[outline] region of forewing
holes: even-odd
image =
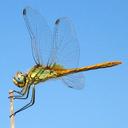
[[[65,68],[76,68],[78,66],[79,58],[79,45],[75,31],[73,25],[69,19],[64,17],[65,18],[60,18],[56,20],[55,25],[53,41],[54,45],[54,52],[56,52],[56,56],[54,57],[52,58],[54,58],[56,63],[59,64]]]
[[[32,50],[33,57],[37,65],[38,64],[48,65],[51,53],[52,47],[52,43],[53,43],[52,39],[52,35],[51,31],[44,18],[37,12],[31,8],[29,7],[25,7],[27,8],[24,8],[23,12],[23,16],[28,30],[31,38],[31,42]]]
[[[56,20],[55,25],[53,40],[54,47],[53,54],[54,56],[52,57],[55,63],[60,65],[64,68],[68,69],[69,68],[77,68],[79,60],[79,45],[76,34],[74,27],[70,19],[63,17],[65,18],[60,18]],[[62,81],[68,86],[72,88],[79,89],[80,89],[84,87],[84,77],[82,73],[75,73],[77,74],[73,74],[61,77]]]

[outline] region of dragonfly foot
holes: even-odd
[[[10,94],[14,92],[15,91],[11,91],[11,92],[8,93]]]
[[[13,96],[10,96],[8,97],[9,99],[14,98]]]
[[[10,117],[15,116],[15,113],[12,114],[8,117],[12,118]]]

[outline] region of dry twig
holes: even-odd
[[[10,101],[10,115],[12,115],[12,116],[10,118],[10,128],[15,128],[15,126],[14,115],[11,114],[15,113],[14,112],[14,97],[13,99],[14,94],[12,90],[9,91]]]

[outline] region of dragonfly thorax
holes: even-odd
[[[45,68],[47,67],[39,66],[34,66],[28,73],[28,79],[29,83],[37,85],[35,84],[37,84],[41,82],[43,82],[47,80],[52,78],[56,78],[57,77],[57,73],[53,70]]]
[[[26,75],[21,72],[17,72],[15,76],[13,77],[13,81],[16,86],[21,87],[21,88],[25,86],[26,80]]]

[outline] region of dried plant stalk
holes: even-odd
[[[10,118],[10,128],[15,128],[15,124],[14,115],[11,114],[15,113],[14,112],[14,97],[13,99],[14,95],[14,94],[12,90],[9,91],[10,101],[10,115],[12,115],[12,116]]]

